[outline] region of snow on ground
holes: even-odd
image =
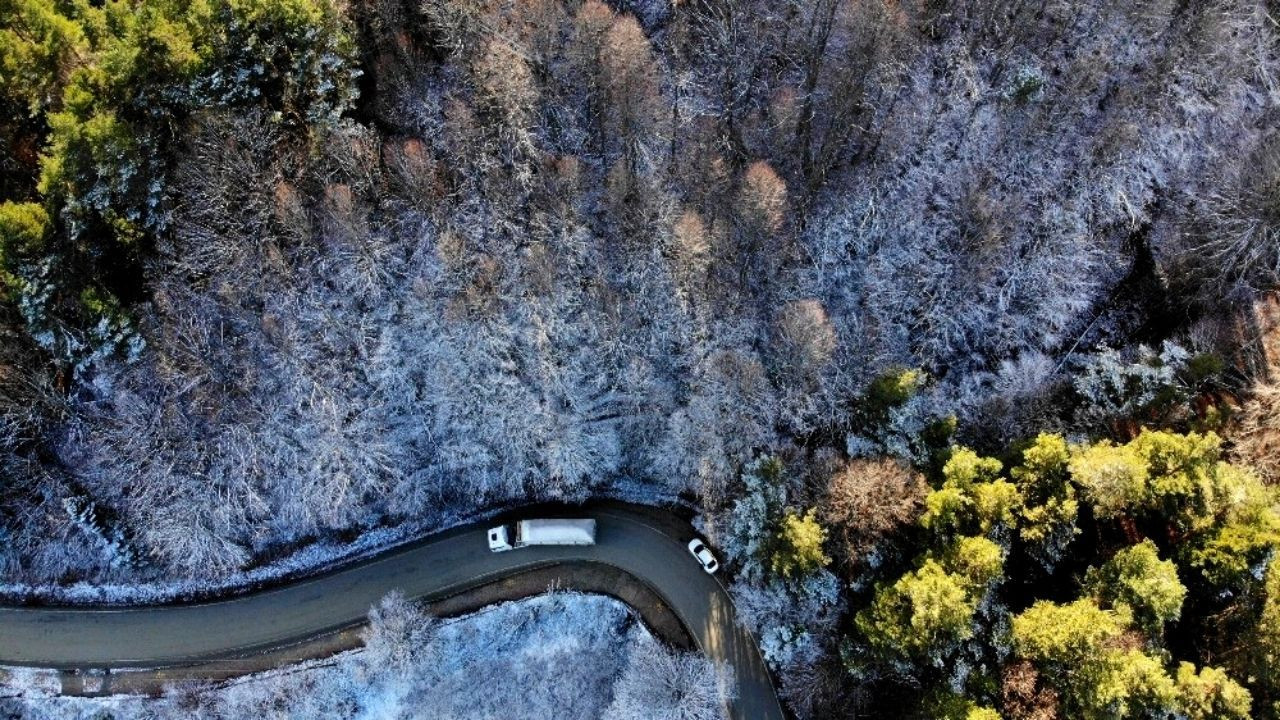
[[[700,654],[672,652],[656,640],[625,604],[602,596],[558,592],[496,606],[446,622],[429,618],[395,595],[371,611],[366,648],[217,685],[177,687],[162,698],[115,697],[102,699],[55,697],[46,673],[12,669],[0,671],[0,717],[36,720],[169,719],[215,720],[312,718],[471,720],[507,719],[708,720],[723,718],[722,700],[717,688],[726,676]]]
[[[37,668],[19,667],[2,667],[0,671],[0,686],[4,695],[18,694],[26,698],[34,698],[49,697],[57,695],[61,688],[57,671]]]

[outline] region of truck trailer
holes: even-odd
[[[596,524],[594,519],[527,519],[491,528],[488,532],[488,543],[491,551],[500,552],[535,545],[593,545],[595,541],[595,528]]]

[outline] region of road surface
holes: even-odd
[[[517,572],[570,560],[602,563],[622,569],[650,586],[678,616],[705,654],[732,667],[737,692],[729,707],[734,720],[785,720],[782,710],[754,638],[738,624],[730,597],[715,578],[704,573],[684,546],[695,534],[687,524],[649,510],[613,505],[586,509],[576,515],[597,519],[597,545],[573,547],[531,547],[503,553],[488,552],[484,525],[459,529],[325,575],[222,601],[196,604],[95,609],[0,607],[0,663],[69,669],[172,666],[241,656],[283,646],[362,623],[370,607],[395,588],[410,598],[430,599],[451,595]]]

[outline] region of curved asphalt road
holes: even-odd
[[[734,720],[784,720],[783,712],[753,637],[738,625],[730,597],[715,578],[704,573],[684,546],[695,532],[671,517],[659,522],[653,513],[614,506],[605,508],[593,507],[576,514],[597,519],[597,545],[574,547],[530,547],[500,554],[487,551],[486,524],[453,531],[404,549],[319,577],[223,601],[198,604],[100,609],[44,608],[0,608],[0,664],[66,668],[155,667],[234,657],[286,645],[364,622],[369,608],[395,588],[411,598],[444,597],[516,572],[568,560],[604,563],[621,569],[649,585],[667,602],[708,657],[732,665],[737,697],[729,704]]]

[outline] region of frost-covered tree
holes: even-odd
[[[415,666],[429,661],[421,657],[431,639],[432,620],[399,592],[392,592],[369,610],[368,624],[360,635],[365,649],[361,659],[371,671],[404,674],[410,672]]]
[[[1072,383],[1082,402],[1079,413],[1085,422],[1098,422],[1120,418],[1142,417],[1149,413],[1158,413],[1173,405],[1185,401],[1190,390],[1182,378],[1191,358],[1190,353],[1179,345],[1167,341],[1158,353],[1144,346],[1138,347],[1132,360],[1128,361],[1118,352],[1108,349],[1101,350],[1085,364]]]
[[[1280,167],[1280,142],[1273,133],[1264,138],[1245,161],[1220,168],[1222,187],[1197,200],[1197,211],[1185,221],[1175,248],[1173,263],[1184,281],[1199,287],[1205,300],[1213,304],[1223,297],[1230,298],[1245,296],[1272,288],[1280,281]]]
[[[538,98],[538,90],[527,62],[521,53],[504,40],[492,39],[474,64],[475,84],[480,96],[480,109],[492,114],[497,125],[510,136],[509,141],[526,147],[531,141],[527,134]]]
[[[831,358],[836,342],[835,335],[827,315],[819,302],[815,300],[795,300],[784,305],[777,315],[771,337],[777,365],[782,372],[786,384],[811,382],[820,375]]]
[[[631,653],[623,670],[613,687],[613,699],[602,715],[603,720],[719,720],[724,717],[726,704],[733,696],[732,678],[727,675],[728,668],[718,668],[704,657],[665,648],[655,640],[640,641]]]

